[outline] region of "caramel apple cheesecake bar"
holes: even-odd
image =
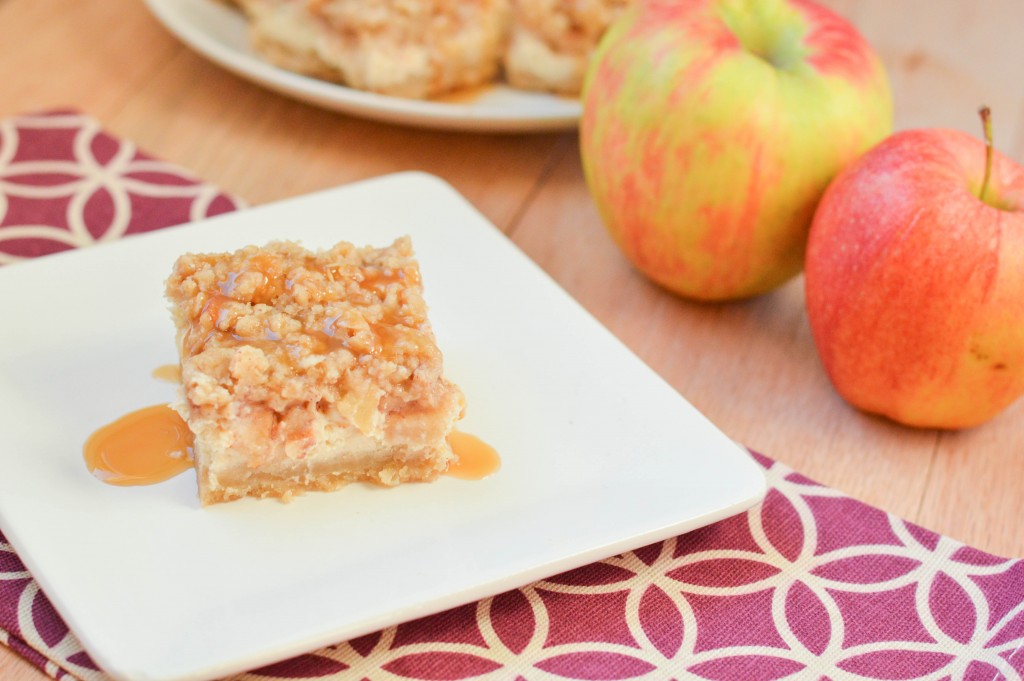
[[[175,406],[194,434],[194,457],[202,505],[250,496],[287,498],[305,490],[330,490],[355,480],[389,485],[433,479],[445,471],[454,456],[446,438],[463,411],[463,394],[442,374],[442,359],[428,318],[419,269],[408,238],[400,238],[386,248],[372,248],[343,243],[316,253],[288,241],[247,247],[232,253],[184,255],[178,259],[165,287],[176,325],[182,377],[180,400]]]
[[[250,41],[254,50],[276,66],[375,93],[411,98],[426,98],[487,83],[498,74],[507,24],[508,0],[387,0],[379,3],[362,0],[237,0],[249,19]]]

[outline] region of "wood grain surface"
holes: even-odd
[[[381,124],[324,111],[263,90],[212,65],[170,37],[139,0],[0,0],[0,116],[69,107],[98,117],[109,131],[133,140],[150,153],[179,164],[257,205],[389,172],[413,169],[434,173],[450,182],[614,333],[729,435],[827,485],[970,545],[1003,556],[1024,557],[1021,490],[1024,485],[1024,399],[984,426],[962,432],[915,431],[856,411],[840,400],[825,377],[811,340],[799,277],[774,293],[744,302],[709,306],[678,299],[650,284],[626,263],[605,233],[583,181],[575,132],[506,135],[432,131]],[[855,23],[878,50],[889,70],[895,97],[897,127],[954,127],[979,135],[977,108],[986,103],[994,110],[997,147],[1024,163],[1024,88],[1022,84],[1024,4],[1021,0],[824,0]],[[47,676],[0,646],[0,678],[9,681],[39,681]]]

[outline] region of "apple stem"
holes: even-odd
[[[989,106],[982,106],[979,111],[983,127],[983,131],[986,148],[986,159],[984,175],[979,197],[985,203],[986,197],[990,180],[993,160],[993,139],[991,117],[991,112]]]

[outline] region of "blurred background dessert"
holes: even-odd
[[[372,4],[358,0],[226,0],[242,9],[249,20],[252,48],[265,59],[281,68],[379,94],[424,99],[501,81],[520,89],[578,96],[591,54],[610,23],[634,0],[389,0]]]
[[[474,88],[496,79],[508,24],[508,0],[396,0],[371,4],[358,0],[236,0],[249,18],[252,47],[270,62],[285,69],[341,83],[354,88],[387,95],[412,98],[427,98],[456,90]]]
[[[503,58],[504,73],[509,84],[519,89],[547,91],[574,96],[580,93],[590,56],[606,29],[633,0],[513,0],[512,21],[508,46]]]

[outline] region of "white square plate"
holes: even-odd
[[[764,495],[761,468],[589,315],[451,188],[435,178],[410,172],[0,269],[0,418],[5,441],[0,449],[0,527],[94,660],[116,679],[143,681],[200,680],[238,672],[474,600],[696,528],[749,508]],[[334,493],[306,495],[290,503],[247,500],[200,509],[192,473],[155,486],[121,488],[103,484],[86,472],[81,445],[94,429],[130,411],[172,399],[173,386],[153,379],[150,371],[177,359],[162,283],[182,252],[224,250],[285,238],[322,248],[341,240],[382,246],[401,234],[412,235],[447,375],[465,390],[469,410],[460,427],[495,446],[504,461],[499,473],[479,482],[453,479],[389,489],[353,485]]]

